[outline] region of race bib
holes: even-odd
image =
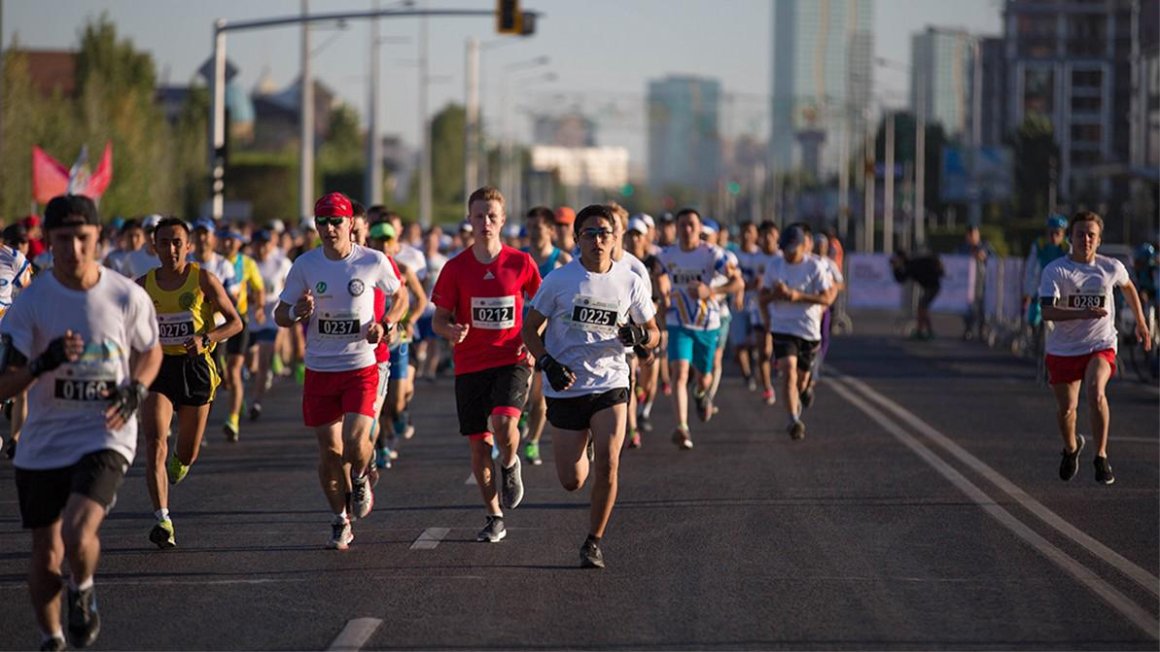
[[[615,334],[617,327],[618,307],[615,301],[601,300],[577,294],[574,298],[570,320],[575,328],[586,331],[604,334]]]
[[[1067,308],[1078,309],[1106,308],[1106,295],[1102,294],[1075,294],[1067,296]]]
[[[353,341],[361,338],[361,321],[357,311],[334,311],[324,313],[316,319],[318,334],[323,339],[338,341]]]
[[[683,287],[694,281],[701,281],[703,276],[704,270],[700,269],[691,269],[674,267],[669,271],[673,287]]]
[[[489,330],[503,330],[513,328],[515,324],[515,296],[506,296],[502,297],[477,297],[471,299],[472,327]]]
[[[116,387],[117,361],[106,361],[94,364],[75,364],[62,366],[57,372],[54,380],[53,393],[54,407],[67,410],[80,410],[91,409],[99,403],[98,409],[103,409],[103,403],[108,401],[108,394]]]
[[[159,340],[162,345],[183,345],[186,339],[194,335],[194,324],[192,312],[187,311],[175,313],[158,313],[159,331]]]

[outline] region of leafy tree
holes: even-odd
[[[467,199],[464,195],[465,143],[465,111],[462,105],[449,103],[433,118],[431,139],[432,147],[432,193],[435,203],[462,203]]]

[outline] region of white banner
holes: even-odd
[[[847,270],[846,274],[848,302],[849,307],[860,308],[897,309],[902,306],[902,286],[894,279],[889,262],[889,254],[847,253],[846,258]]]
[[[975,295],[975,269],[972,257],[964,255],[942,255],[940,258],[946,273],[941,282],[941,289],[931,307],[931,312],[962,314],[966,312]]]

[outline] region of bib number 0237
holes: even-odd
[[[343,319],[339,320],[327,319],[318,319],[318,326],[320,334],[331,336],[349,336],[358,334],[360,327],[359,321],[355,319]]]

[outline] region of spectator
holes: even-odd
[[[989,243],[983,240],[978,225],[969,225],[966,230],[963,241],[956,250],[957,254],[970,256],[974,259],[976,268],[974,294],[974,298],[964,315],[964,322],[963,339],[968,340],[982,337],[985,324],[984,295],[986,268],[988,259],[994,255],[994,251]]]
[[[917,325],[913,337],[922,340],[932,340],[934,335],[930,317],[930,307],[940,290],[941,278],[946,275],[941,261],[936,254],[927,254],[911,258],[903,250],[897,250],[891,260],[892,273],[900,284],[912,279],[921,289],[916,316]]]

